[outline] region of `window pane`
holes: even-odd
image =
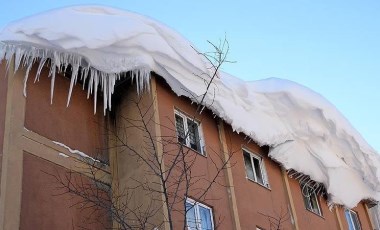
[[[184,122],[182,117],[176,114],[175,113],[176,127],[177,135],[178,139],[178,143],[179,142],[183,144],[186,144],[185,139],[185,135]]]
[[[349,230],[360,230],[359,220],[358,219],[356,213],[350,210],[346,209],[345,211],[344,209],[344,214],[346,217],[347,222]]]
[[[315,213],[319,215],[321,215],[321,211],[320,211],[318,198],[313,188],[307,184],[301,184],[301,189],[305,205],[306,209]]]
[[[188,132],[190,143],[190,147],[195,150],[200,151],[200,143],[199,138],[198,125],[194,122],[188,119],[187,120],[188,130],[189,134]]]
[[[360,224],[357,213],[355,212],[351,212],[351,215],[355,229],[356,230],[360,230],[361,228],[360,229]]]
[[[247,177],[250,179],[255,180],[254,175],[253,169],[251,161],[251,157],[249,153],[245,152],[244,153],[244,160],[246,171]]]
[[[380,215],[379,210],[379,205],[375,205],[369,208],[370,212],[370,214],[374,223],[374,227],[377,229],[380,229],[380,224],[379,213]]]
[[[309,189],[313,191],[310,191],[311,193],[310,199],[311,203],[311,207],[313,212],[320,215],[321,214],[319,209],[319,205],[318,202],[317,197],[314,191],[311,188]]]
[[[201,206],[199,206],[200,217],[201,227],[202,230],[212,230],[212,226],[211,213],[210,209],[205,208]]]
[[[308,188],[309,187],[304,184],[300,184],[301,188],[301,192],[304,200],[305,207],[309,210],[311,209],[310,202],[310,196]]]
[[[260,162],[257,158],[253,157],[253,161],[256,175],[257,181],[258,183],[263,184],[264,184],[263,182],[263,178],[262,176]]]
[[[195,208],[193,205],[187,202],[186,203],[186,216],[187,224],[189,228],[189,229],[193,230],[197,229],[196,225]]]

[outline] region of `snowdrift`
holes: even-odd
[[[0,32],[0,60],[10,61],[14,55],[16,69],[26,67],[25,81],[29,78],[29,71],[33,63],[39,63],[37,78],[46,61],[50,60],[51,94],[53,98],[55,74],[71,65],[73,73],[68,98],[68,105],[73,85],[81,75],[89,84],[88,93],[97,95],[98,86],[104,95],[104,110],[111,109],[111,98],[116,80],[124,76],[129,70],[137,82],[139,92],[149,88],[150,73],[153,71],[162,76],[177,95],[184,95],[197,102],[195,95],[202,95],[206,89],[209,71],[209,63],[192,47],[191,43],[177,33],[161,23],[137,14],[107,7],[95,6],[76,6],[49,11],[11,23]],[[219,73],[219,77],[214,79],[203,103],[217,115],[229,123],[236,132],[243,132],[261,145],[270,145],[269,156],[287,168],[309,176],[313,180],[323,184],[327,191],[330,204],[339,204],[351,208],[363,199],[380,200],[380,156],[366,142],[337,109],[320,95],[296,83],[279,79],[269,79],[252,82],[245,82],[225,73]]]

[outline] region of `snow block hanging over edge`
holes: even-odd
[[[0,34],[0,58],[9,61],[14,57],[16,70],[22,67],[26,69],[25,83],[29,77],[29,72],[34,62],[39,64],[35,80],[38,80],[41,70],[49,60],[49,75],[51,79],[51,97],[53,97],[55,72],[63,72],[69,65],[73,69],[68,97],[69,103],[73,86],[80,76],[89,83],[88,95],[95,94],[95,110],[98,86],[102,91],[104,100],[104,111],[111,108],[111,97],[116,81],[129,71],[137,78],[139,92],[149,87],[151,70],[164,78],[175,93],[189,97],[193,101],[198,102],[198,97],[204,95],[207,84],[210,71],[209,65],[187,40],[160,23],[140,15],[107,7],[93,6],[76,6],[47,12],[9,24]],[[350,208],[354,206],[363,199],[380,200],[380,156],[365,141],[337,109],[320,95],[307,88],[290,81],[278,79],[269,79],[253,82],[246,82],[224,73],[219,73],[220,78],[215,78],[205,96],[204,105],[229,124],[234,131],[244,133],[261,145],[270,145],[269,156],[289,171],[293,170],[309,176],[311,180],[322,183],[325,188],[331,204],[340,204]]]

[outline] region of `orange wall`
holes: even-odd
[[[361,226],[363,230],[372,229],[370,226],[371,226],[370,221],[365,208],[365,204],[362,202],[352,209],[353,211],[357,212],[360,222]],[[348,229],[348,227],[347,220],[346,220],[344,212],[344,208],[339,208],[339,214],[342,221],[343,227],[344,229]]]
[[[39,82],[33,84],[36,68],[34,68],[30,74],[27,89],[26,111],[25,122],[25,127],[30,130],[48,138],[53,141],[57,141],[63,143],[73,149],[77,149],[87,154],[95,157],[100,154],[99,151],[104,144],[103,140],[105,136],[102,130],[104,118],[102,109],[102,105],[98,102],[98,111],[94,116],[93,109],[94,104],[92,96],[87,100],[87,91],[83,91],[81,84],[74,87],[69,107],[66,107],[67,98],[69,89],[70,79],[60,76],[56,76],[53,104],[50,104],[50,78],[47,78],[48,74],[48,69],[44,69]]]
[[[102,157],[100,156],[105,146],[107,137],[104,131],[104,117],[101,108],[94,116],[93,109],[93,99],[87,99],[87,91],[83,91],[81,85],[74,86],[70,106],[66,107],[67,98],[69,87],[70,79],[57,75],[56,77],[53,104],[50,104],[50,78],[48,78],[48,70],[44,68],[39,82],[33,83],[36,69],[37,68],[33,68],[30,74],[27,89],[25,123],[26,128],[51,140],[60,142],[70,147],[70,148],[79,150],[91,156],[97,157],[101,157],[106,160],[107,156],[105,150]],[[98,223],[94,225],[88,224],[84,219],[90,217],[90,208],[88,212],[78,210],[69,206],[74,202],[78,202],[78,198],[70,199],[69,194],[54,196],[59,191],[55,189],[58,185],[52,177],[43,172],[54,175],[63,174],[65,169],[51,162],[24,152],[22,192],[21,223],[20,229],[72,229],[72,222],[76,228],[81,224],[92,229],[104,229],[108,226],[110,226],[110,222],[106,220],[103,213],[101,218],[96,218],[95,220],[99,219],[107,226],[102,226]],[[103,107],[100,103],[99,108]]]
[[[205,110],[201,115],[196,118],[201,123],[206,146],[207,158],[201,155],[188,148],[185,147],[185,151],[190,151],[193,156],[197,156],[195,163],[191,170],[193,176],[200,176],[201,180],[192,188],[204,188],[208,183],[203,181],[204,179],[211,180],[216,174],[216,169],[212,163],[211,158],[218,162],[221,154],[221,148],[218,135],[216,120],[209,111]],[[157,90],[159,113],[162,136],[166,137],[166,140],[170,140],[175,142],[175,144],[165,144],[164,149],[168,151],[171,149],[171,153],[177,152],[176,135],[174,127],[174,108],[176,108],[182,112],[192,117],[195,115],[196,105],[191,103],[189,99],[182,97],[177,97],[171,90],[167,90],[168,86],[163,81],[158,79]],[[205,200],[201,200],[199,201],[213,208],[214,220],[216,225],[220,224],[218,229],[233,229],[232,224],[232,220],[230,214],[228,195],[226,187],[215,184],[212,187]],[[183,222],[183,215],[174,212],[175,225],[174,229],[180,229]],[[218,182],[225,185],[224,170],[218,179]],[[193,198],[197,197],[195,190],[190,192],[189,197]],[[169,158],[164,156],[164,160]]]
[[[225,124],[224,129],[226,136],[227,146],[233,154],[232,163],[232,173],[241,229],[255,229],[256,226],[266,229],[270,229],[268,218],[263,215],[276,217],[287,212],[290,216],[290,208],[285,185],[280,165],[268,158],[268,147],[260,147],[252,141],[248,141],[245,135],[233,132],[231,127]],[[176,137],[174,125],[174,108],[179,110],[190,116],[194,116],[196,107],[189,99],[176,96],[162,79],[157,79],[157,95],[162,135],[170,138],[172,141],[176,142]],[[305,208],[300,186],[298,181],[288,177],[291,195],[292,195],[297,216],[299,229],[339,229],[338,220],[334,210],[330,211],[328,208],[326,199],[320,196],[319,199],[322,212],[322,216],[318,216]],[[197,115],[196,119],[202,121],[202,126],[203,134],[207,148],[208,157],[199,156],[192,171],[200,172],[208,177],[212,174],[212,166],[208,159],[210,153],[217,152],[221,148],[218,137],[217,120],[210,111],[206,110],[200,115]],[[210,199],[203,203],[212,207],[215,220],[221,217],[225,220],[220,224],[219,229],[232,229],[231,209],[226,187],[217,187],[212,190]],[[253,153],[263,157],[269,180],[270,188],[267,188],[259,184],[246,179],[242,148],[246,149]],[[370,229],[369,220],[363,205],[365,204],[361,203],[354,210],[358,212],[362,227],[362,229]],[[290,218],[281,227],[284,229],[294,229]],[[342,210],[340,210],[340,218],[344,229],[347,229],[346,221]],[[175,216],[179,228],[182,219],[180,215]],[[223,172],[221,181],[225,180]],[[171,146],[166,147],[176,149]]]
[[[46,160],[39,158],[24,151],[23,162],[22,199],[21,216],[20,230],[27,230],[36,229],[43,230],[48,230],[52,229],[57,230],[80,229],[80,225],[86,227],[86,229],[103,230],[106,226],[110,226],[109,218],[102,212],[96,212],[90,216],[91,209],[83,210],[70,206],[82,201],[76,197],[74,198],[68,194],[60,194],[65,191],[59,188],[59,183],[50,175],[60,175],[64,176],[65,169]]]
[[[255,225],[265,229],[269,229],[269,221],[264,215],[271,216],[277,218],[282,214],[290,213],[288,211],[288,203],[281,172],[280,166],[267,157],[267,148],[261,148],[252,141],[248,142],[249,139],[244,140],[245,135],[240,135],[232,131],[230,126],[226,125],[225,128],[227,143],[229,147],[235,153],[234,160],[235,164],[232,170],[235,190],[240,221],[242,229],[252,229]],[[242,149],[243,147],[253,153],[262,157],[267,171],[270,189],[247,179],[245,169]],[[281,226],[287,229],[291,229],[291,222],[290,219]]]
[[[335,210],[330,211],[328,208],[326,199],[321,196],[318,196],[320,206],[322,214],[322,217],[306,209],[304,203],[301,189],[300,185],[298,181],[294,179],[289,179],[290,186],[293,197],[295,208],[297,211],[298,222],[300,229],[306,229],[311,227],[309,226],[318,226],[322,229],[336,229],[338,226],[338,221],[336,217]]]
[[[1,182],[1,170],[2,166],[3,146],[4,136],[5,120],[6,105],[7,97],[7,86],[8,84],[7,77],[5,77],[6,71],[5,61],[3,61],[0,65],[0,184]]]

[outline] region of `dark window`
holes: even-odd
[[[318,198],[314,188],[305,183],[303,184],[301,184],[301,189],[305,206],[308,210],[315,213],[316,214],[320,215],[322,214],[321,212]]]
[[[266,174],[264,163],[262,157],[256,155],[248,152],[249,151],[243,150],[244,161],[245,165],[246,173],[247,178],[258,183],[267,187],[269,187]]]
[[[175,122],[178,142],[204,155],[203,144],[202,135],[200,126],[199,122],[196,121],[176,110],[175,111]]]

